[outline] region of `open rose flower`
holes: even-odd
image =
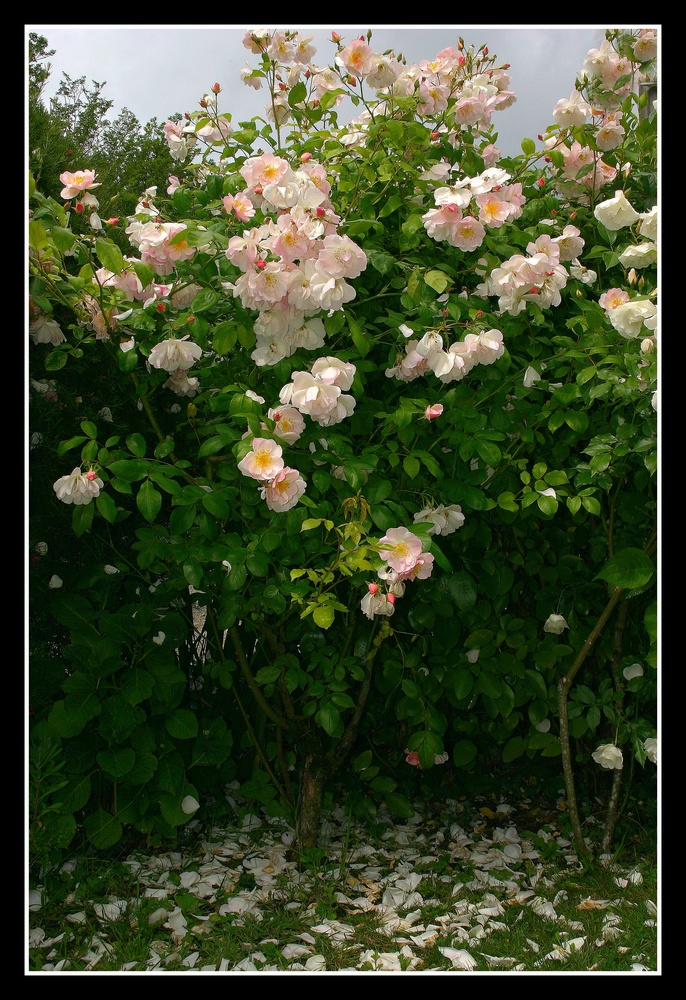
[[[58,177],[64,186],[60,193],[62,198],[68,200],[76,197],[86,191],[94,188],[100,186],[100,182],[95,182],[96,173],[91,170],[80,170],[75,172],[64,172]]]
[[[83,474],[78,466],[73,469],[71,474],[60,478],[52,485],[58,499],[67,504],[86,505],[99,495],[104,483],[93,470]]]
[[[649,760],[656,765],[658,761],[657,754],[658,753],[657,746],[657,738],[651,737],[644,740],[643,745],[644,749]]]
[[[193,365],[202,355],[202,349],[197,345],[188,341],[188,336],[180,339],[171,338],[158,344],[151,350],[148,360],[151,366],[173,373],[179,369],[185,371]]]
[[[598,747],[591,755],[594,761],[604,768],[621,770],[623,767],[623,755],[621,750],[613,744],[605,744]]]

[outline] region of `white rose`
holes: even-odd
[[[641,300],[636,299],[620,304],[608,312],[608,317],[613,328],[623,337],[627,339],[634,339],[641,335],[643,328],[657,313],[656,305],[647,299]]]
[[[657,738],[648,738],[642,743],[648,759],[653,763],[657,765]]]
[[[623,757],[622,752],[619,748],[612,744],[605,744],[598,747],[592,754],[592,758],[602,767],[606,769],[616,769],[621,770],[623,766]]]
[[[597,205],[594,211],[594,216],[608,230],[615,231],[639,221],[640,215],[630,204],[622,190],[617,190],[614,198],[604,201]]]
[[[544,632],[560,635],[565,629],[569,627],[568,624],[563,616],[555,614],[551,614],[546,621],[543,627]]]
[[[657,214],[657,207],[653,207],[648,213],[641,213],[638,229],[642,237],[655,242],[657,239],[658,221]]]
[[[651,265],[655,263],[657,259],[657,246],[653,241],[649,241],[636,245],[630,245],[620,254],[618,259],[622,265],[626,267],[643,268]]]

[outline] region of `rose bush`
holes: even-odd
[[[637,92],[655,70],[651,31],[609,31],[601,49],[590,52],[571,101],[558,104],[546,135],[523,139],[521,156],[500,155],[492,120],[515,100],[506,67],[487,51],[457,42],[420,67],[372,50],[371,33],[348,43],[333,34],[333,59],[322,65],[307,38],[294,31],[248,32],[244,42],[257,61],[243,78],[268,93],[265,119],[234,123],[216,84],[184,119],[164,126],[176,170],[166,193],[146,189],[133,216],[120,222],[133,248],[129,257],[95,225],[91,237],[73,233],[69,215],[98,184],[87,167],[63,177],[63,204],[32,187],[29,244],[32,385],[52,384],[31,392],[33,494],[55,482],[50,507],[41,499],[32,530],[51,543],[35,568],[32,593],[42,603],[48,576],[57,568],[65,584],[50,602],[49,620],[60,644],[38,658],[52,679],[36,713],[36,737],[61,743],[67,783],[62,799],[96,847],[116,843],[126,826],[162,838],[188,819],[188,803],[223,803],[226,783],[295,823],[302,848],[316,843],[324,795],[339,781],[357,815],[374,817],[380,799],[398,816],[412,816],[403,770],[409,761],[424,780],[439,762],[476,776],[498,762],[561,756],[575,836],[583,847],[573,788],[605,732],[643,765],[656,730],[657,292],[656,116]],[[72,505],[73,542],[60,554],[51,539],[65,532],[63,500]],[[649,669],[625,683],[622,670],[639,658]],[[339,124],[348,101],[359,114]]]

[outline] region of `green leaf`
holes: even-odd
[[[313,611],[313,618],[316,624],[321,628],[326,630],[332,625],[335,617],[335,612],[333,607],[329,605],[320,605]]]
[[[535,153],[536,147],[535,142],[530,138],[524,138],[521,142],[521,148],[525,155],[529,156]]]
[[[129,261],[126,266],[132,268],[134,272],[140,281],[143,288],[147,288],[153,282],[154,276],[154,272],[151,266],[140,261]]]
[[[329,736],[333,736],[340,722],[340,714],[337,708],[330,702],[325,702],[315,716],[315,720],[326,732]]]
[[[452,599],[460,611],[468,611],[475,605],[477,598],[477,590],[475,582],[468,572],[460,571],[453,574],[448,581],[448,588]]]
[[[219,356],[228,353],[235,346],[238,335],[238,326],[233,322],[225,321],[214,328],[212,334],[212,345],[215,351]]]
[[[274,683],[279,677],[281,673],[280,665],[270,664],[260,668],[255,675],[255,679],[258,684],[264,685]]]
[[[183,570],[184,576],[191,587],[199,588],[202,582],[203,576],[203,569],[201,564],[196,560],[192,558],[188,558],[183,565]]]
[[[628,589],[635,589],[645,586],[651,579],[655,571],[652,559],[641,549],[635,548],[626,548],[619,551],[614,555],[597,575],[595,579],[602,579],[612,586]]]
[[[537,500],[537,505],[541,511],[543,513],[547,515],[554,515],[556,512],[558,507],[558,503],[557,499],[551,496],[539,496]]]
[[[414,808],[407,797],[394,791],[389,793],[385,797],[385,803],[388,809],[391,814],[400,818],[404,818],[409,819],[413,817],[415,812]]]
[[[98,808],[95,812],[86,817],[83,826],[89,841],[98,849],[103,850],[111,847],[121,839],[123,828],[119,820],[102,808]]]
[[[124,261],[122,252],[116,244],[109,240],[98,238],[95,242],[95,249],[102,266],[115,274],[119,274],[124,268]]]
[[[525,669],[525,686],[528,695],[540,699],[545,702],[547,701],[547,688],[543,677],[538,671],[531,669]]]
[[[223,520],[230,518],[231,514],[231,508],[228,502],[222,497],[214,493],[207,493],[202,498],[202,505],[209,513]]]
[[[407,455],[403,460],[403,467],[405,472],[409,478],[414,479],[419,474],[420,468],[420,464],[418,459],[411,455]]]
[[[146,521],[153,523],[161,509],[162,503],[162,497],[160,492],[156,489],[151,481],[147,480],[141,486],[136,497],[136,504],[139,511]]]
[[[353,770],[358,771],[364,770],[370,765],[373,758],[373,754],[371,750],[365,750],[353,761]]]
[[[69,251],[76,241],[76,236],[71,230],[60,227],[53,227],[50,231],[50,236],[56,248],[63,253]]]
[[[136,433],[126,436],[126,444],[132,454],[139,458],[143,458],[145,456],[146,448],[146,441],[142,434]]]
[[[452,285],[453,281],[443,270],[432,269],[423,275],[425,283],[439,294],[442,294],[446,289]]]
[[[72,529],[77,537],[81,537],[85,533],[90,530],[93,521],[95,506],[90,503],[86,505],[75,506],[72,515]]]
[[[198,722],[196,714],[192,710],[177,708],[169,717],[166,721],[165,727],[171,736],[180,739],[188,739],[196,737],[198,733]]]
[[[269,573],[270,561],[265,553],[255,552],[248,556],[245,564],[248,570],[253,576],[262,577],[266,577]]]
[[[204,288],[194,296],[191,305],[191,312],[198,313],[213,307],[216,303],[220,301],[220,295],[216,292],[208,288]]]
[[[394,194],[388,200],[380,210],[378,214],[378,218],[383,218],[388,216],[398,209],[403,206],[404,202],[400,195]]]
[[[39,220],[31,219],[28,225],[28,237],[29,245],[35,249],[40,249],[48,243],[48,239],[46,231],[42,223]]]
[[[130,668],[124,675],[122,680],[121,691],[122,696],[126,701],[132,705],[136,705],[145,700],[152,694],[155,682],[154,678],[148,671],[137,668]]]
[[[378,794],[383,794],[385,795],[393,793],[397,787],[397,783],[391,777],[380,776],[374,778],[370,783],[370,788]]]
[[[294,85],[289,92],[288,97],[288,103],[290,107],[294,107],[296,105],[305,101],[307,94],[307,89],[304,81],[300,81]]]
[[[100,492],[95,501],[97,511],[109,524],[115,524],[117,517],[117,507],[115,501],[107,494]]]
[[[524,752],[525,748],[525,744],[522,737],[517,736],[508,741],[503,750],[503,761],[506,763],[510,762],[521,756]]]
[[[98,765],[114,779],[119,779],[123,777],[130,771],[134,764],[136,755],[134,750],[130,747],[121,747],[98,752],[96,758]]]
[[[191,207],[192,201],[192,195],[186,188],[180,187],[173,192],[172,199],[175,207],[181,215],[185,215]]]
[[[463,767],[471,763],[477,757],[477,748],[471,740],[460,740],[454,745],[452,758],[454,764],[458,767]]]
[[[459,700],[463,700],[468,697],[472,690],[474,682],[474,676],[470,670],[465,668],[459,668],[455,675],[454,686],[455,695]]]
[[[191,817],[182,810],[181,806],[182,796],[166,793],[160,796],[159,804],[161,813],[164,820],[172,827],[177,827],[189,821]]]

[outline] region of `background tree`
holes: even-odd
[[[155,185],[162,193],[175,166],[162,130],[155,117],[143,126],[133,113],[125,108],[112,120],[113,102],[104,96],[105,82],[92,81],[89,87],[85,77],[72,78],[64,72],[55,97],[46,103],[42,95],[52,68],[48,60],[55,50],[49,49],[46,37],[31,33],[29,37],[29,168],[46,196],[58,198],[62,185],[59,179],[61,172],[82,169],[85,163],[97,173],[102,191],[108,194],[100,203],[99,215],[104,219],[132,214],[143,190]],[[116,242],[127,249],[129,240],[112,229],[107,231]],[[74,220],[75,231],[80,231],[79,220]]]

